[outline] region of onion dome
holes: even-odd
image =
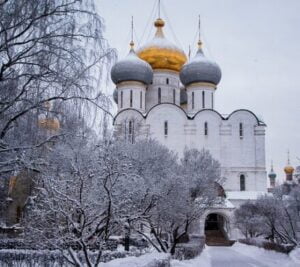
[[[291,165],[287,165],[284,169],[285,173],[288,174],[293,174],[294,173],[294,169]]]
[[[184,52],[168,40],[165,37],[162,29],[165,24],[163,20],[159,18],[155,22],[154,24],[157,29],[155,36],[152,40],[139,49],[137,53],[140,58],[146,61],[151,65],[153,69],[164,69],[179,72],[181,68],[187,60],[187,58]]]
[[[199,47],[198,52],[197,52],[195,57],[183,66],[180,72],[180,78],[182,83],[186,86],[193,83],[202,82],[210,83],[216,85],[220,82],[222,74],[221,75],[221,70],[217,63],[214,62],[206,58],[201,47],[201,43],[199,40]]]
[[[41,115],[38,121],[38,126],[46,130],[57,131],[60,129],[60,123],[58,119],[56,118],[47,118]]]
[[[287,166],[284,168],[284,172],[288,175],[292,175],[293,174],[295,169],[290,164],[290,153],[289,151],[287,152],[288,154]]]
[[[44,107],[46,110],[46,114],[40,114],[38,118],[38,126],[46,130],[54,131],[58,131],[60,128],[60,122],[58,118],[52,116],[51,111],[52,106],[50,102],[48,102],[48,101],[44,103]]]
[[[277,177],[276,173],[275,173],[273,168],[273,164],[272,163],[271,169],[268,175],[269,178],[271,179],[275,179]]]
[[[114,83],[117,84],[121,82],[128,81],[136,81],[141,82],[145,84],[150,84],[153,78],[153,71],[150,65],[146,62],[138,57],[134,51],[133,47],[135,43],[131,42],[131,48],[129,53],[126,58],[116,63],[113,67],[111,71],[111,78]]]

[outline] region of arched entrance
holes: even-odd
[[[205,230],[204,228],[206,240],[206,244],[210,246],[229,246],[233,243],[229,240],[227,232],[228,230],[228,222],[225,216],[222,215],[218,213],[212,213],[208,214],[205,220]]]

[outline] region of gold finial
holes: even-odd
[[[135,45],[133,41],[131,41],[130,44],[130,48],[133,49],[134,49],[134,45]]]
[[[198,48],[201,49],[202,49],[203,44],[201,40],[199,40],[198,43]]]
[[[155,22],[155,24],[154,22],[155,27],[160,28],[164,27],[165,23],[164,20],[163,20],[160,18],[158,18]]]
[[[199,14],[198,32],[198,49],[202,49],[203,44],[201,40],[201,18]]]
[[[131,39],[130,46],[132,51],[134,48],[134,44],[135,46],[133,39],[134,26],[134,22],[133,17],[132,15],[131,22]]]

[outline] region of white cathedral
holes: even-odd
[[[111,72],[112,81],[116,84],[114,99],[118,106],[118,112],[114,119],[115,135],[133,142],[137,138],[150,138],[155,139],[172,150],[182,155],[185,148],[207,149],[221,164],[222,175],[227,180],[223,186],[227,197],[225,203],[209,211],[201,219],[198,234],[203,235],[209,215],[213,213],[220,219],[211,216],[211,220],[223,220],[222,230],[226,232],[228,239],[236,239],[238,235],[234,228],[233,215],[234,208],[249,199],[254,201],[259,195],[267,192],[267,176],[265,162],[265,131],[266,125],[251,111],[244,109],[233,111],[230,115],[225,117],[215,109],[215,93],[221,78],[221,68],[215,63],[204,56],[200,39],[199,48],[194,58],[188,61],[185,53],[165,38],[163,31],[164,21],[160,18],[155,21],[156,33],[153,39],[135,52],[133,42],[128,56],[114,65]]]

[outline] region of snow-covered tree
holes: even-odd
[[[278,244],[290,244],[294,246],[298,246],[300,241],[297,233],[299,232],[298,223],[300,220],[299,212],[300,208],[300,187],[296,184],[291,185],[289,184],[283,184],[275,189],[273,195],[268,195],[260,197],[259,199],[252,203],[247,203],[243,205],[235,211],[237,225],[241,231],[245,234],[246,237],[251,237],[261,235]]]
[[[102,34],[104,28],[102,19],[96,12],[93,0],[82,1],[78,0],[31,0],[6,0],[0,2],[0,162],[0,173],[5,185],[5,199],[7,196],[9,179],[17,176],[24,171],[34,173],[39,170],[39,165],[43,156],[44,146],[57,141],[57,137],[72,132],[72,127],[67,127],[66,122],[70,122],[67,117],[72,117],[76,114],[75,124],[83,120],[84,115],[94,113],[92,108],[106,109],[108,100],[100,89],[100,82],[105,80],[106,68],[114,56],[114,51],[110,49]],[[59,129],[56,119],[60,120],[61,131],[49,131],[45,133],[42,128],[49,128],[56,123],[55,127]],[[0,210],[5,209],[6,202],[2,200]],[[48,122],[40,119],[40,115],[47,116]],[[52,106],[50,111],[48,105]],[[50,121],[48,115],[52,118]]]
[[[235,213],[235,223],[236,225],[241,231],[246,238],[250,238],[257,237],[262,235],[266,235],[268,231],[267,227],[265,225],[265,220],[259,215],[258,214],[257,206],[252,202],[248,201],[244,203],[243,203],[239,208],[235,210],[234,215]]]
[[[0,2],[0,137],[0,176],[9,175],[25,167],[29,167],[33,161],[23,161],[31,155],[31,150],[44,144],[47,140],[39,140],[36,135],[39,115],[46,111],[46,103],[56,101],[57,106],[68,100],[73,102],[82,113],[82,103],[87,102],[100,108],[104,107],[103,103],[106,99],[101,91],[95,89],[98,81],[104,78],[104,71],[114,52],[109,48],[103,36],[103,23],[101,18],[95,11],[93,0],[82,1],[78,0],[34,0],[30,1],[24,0],[6,0]]]
[[[152,140],[140,142],[133,147],[134,151],[130,154],[136,159],[133,161],[137,163],[138,173],[144,181],[146,195],[141,198],[144,204],[141,209],[141,214],[139,223],[143,225],[143,230],[135,228],[137,232],[149,240],[149,241],[158,251],[175,253],[176,246],[182,238],[187,236],[192,223],[199,218],[202,213],[212,205],[216,199],[217,195],[215,183],[221,183],[220,168],[219,163],[212,158],[208,151],[186,150],[181,161],[170,151]],[[148,230],[149,235],[144,232],[144,228]]]

